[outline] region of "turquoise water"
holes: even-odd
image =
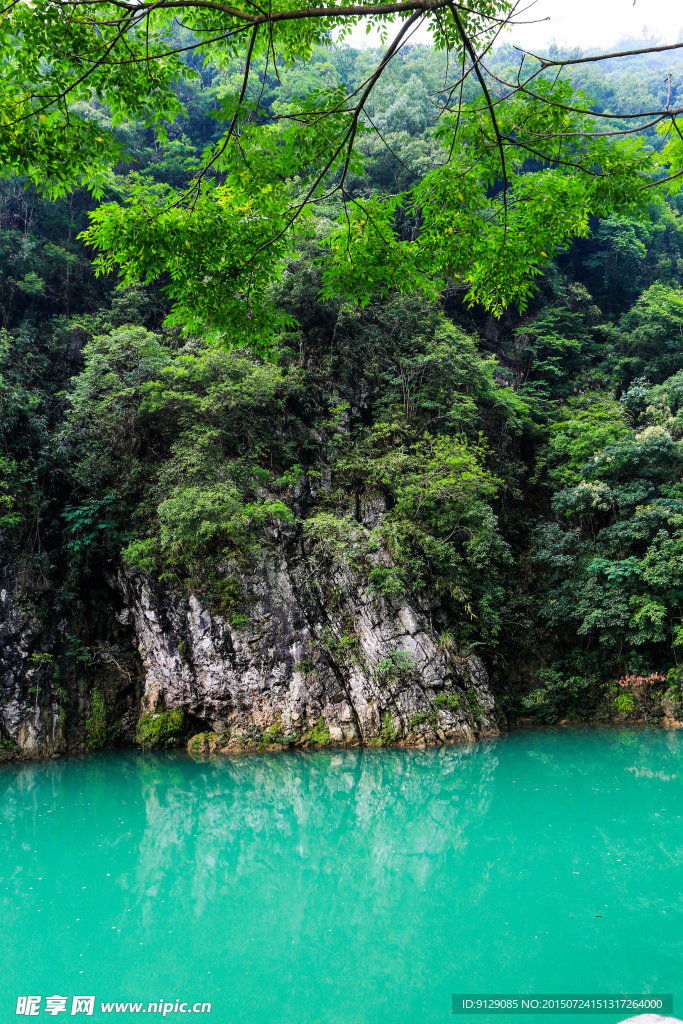
[[[426,1022],[449,1021],[453,992],[674,992],[674,1013],[683,1012],[683,734],[646,729],[520,732],[499,740],[426,752],[395,750],[278,754],[195,762],[183,754],[114,753],[1,768],[0,895],[2,899],[0,1022],[14,1020],[17,996],[42,994],[41,1019],[70,1019],[72,995],[96,996],[94,1019],[150,1019],[145,1014],[101,1014],[101,1001],[210,1001],[209,1024]],[[46,995],[68,995],[67,1013],[48,1017],[44,1012]],[[589,1018],[610,1023],[630,1014]]]

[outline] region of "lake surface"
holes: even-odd
[[[18,995],[42,995],[41,1019],[70,1019],[73,995],[96,996],[94,1019],[150,1019],[142,1014],[101,1014],[101,1001],[211,1002],[206,1024],[430,1022],[469,1019],[450,1017],[452,992],[674,992],[674,1014],[683,1012],[683,732],[606,729],[515,733],[504,739],[425,752],[395,750],[298,753],[193,761],[184,754],[120,752],[0,768],[1,1021],[14,1020]],[[66,1013],[47,1017],[44,997],[58,994],[70,997]],[[587,1018],[608,1023],[631,1014]],[[476,1017],[482,1021],[511,1021],[510,1017]],[[175,1012],[165,1019],[189,1019]]]

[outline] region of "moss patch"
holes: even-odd
[[[227,737],[223,734],[212,731],[196,734],[190,738],[187,744],[188,753],[193,754],[213,754],[227,743]]]
[[[11,760],[17,755],[17,748],[14,742],[9,737],[0,737],[0,762]]]
[[[137,741],[143,749],[150,749],[177,745],[180,741],[185,728],[185,718],[183,710],[179,708],[175,708],[169,711],[162,712],[155,716],[144,714],[140,719],[137,726],[136,735]]]
[[[417,713],[409,719],[408,724],[408,728],[411,729],[418,725],[422,724],[428,720],[428,715],[425,713]]]
[[[99,749],[116,741],[120,732],[120,723],[111,721],[103,694],[98,688],[94,688],[92,694],[91,715],[86,719],[85,728],[89,748],[94,749]],[[66,717],[64,710],[60,706],[60,725]]]
[[[397,737],[393,719],[390,713],[386,712],[383,717],[382,722],[381,738],[384,744],[389,744],[395,741]]]
[[[331,735],[323,717],[320,717],[315,724],[306,738],[310,743],[321,746],[329,745],[331,741]]]
[[[283,733],[281,728],[282,724],[280,719],[277,719],[263,734],[260,741],[262,747],[267,747],[278,746],[287,747],[293,745],[297,740],[296,736]]]
[[[453,710],[457,710],[460,700],[459,695],[450,693],[440,693],[434,698],[433,705],[436,708],[440,708]]]

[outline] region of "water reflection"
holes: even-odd
[[[522,732],[501,740],[431,751],[335,751],[193,761],[182,754],[138,755],[132,752],[3,767],[0,771],[0,896],[3,901],[3,975],[0,979],[0,1010],[13,1014],[12,998],[25,991],[95,991],[99,998],[154,1000],[169,995],[213,1000],[218,1022],[290,1019],[305,1022],[443,1021],[452,991],[612,989],[676,990],[683,951],[683,901],[679,884],[683,855],[683,735],[652,730],[604,730]]]
[[[429,753],[349,751],[240,759],[200,764],[188,778],[186,764],[166,773],[164,759],[139,762],[141,788],[146,810],[146,826],[140,845],[137,892],[142,905],[166,891],[171,900],[180,858],[192,880],[192,894],[198,914],[221,892],[239,891],[245,877],[257,872],[266,877],[277,877],[286,859],[290,874],[299,872],[309,882],[319,876],[333,877],[342,888],[362,862],[367,900],[381,901],[388,879],[403,886],[425,885],[442,868],[448,851],[464,850],[474,821],[482,818],[489,806],[498,759],[490,743]],[[300,905],[301,915],[307,915],[307,905]],[[309,899],[315,899],[315,892],[308,886]]]

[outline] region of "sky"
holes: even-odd
[[[596,0],[538,0],[522,19],[547,19],[532,25],[518,26],[509,35],[514,43],[531,49],[535,46],[545,46],[555,38],[559,43],[577,44],[585,48],[593,46],[608,47],[621,36],[640,36],[643,30],[662,37],[662,42],[676,42],[683,28],[683,0],[597,0]]]
[[[683,0],[537,0],[524,14],[518,16],[520,20],[536,21],[536,24],[518,25],[506,34],[506,38],[514,44],[530,50],[546,46],[555,39],[559,44],[580,45],[583,49],[595,46],[607,48],[624,36],[640,36],[643,31],[661,37],[661,43],[677,42],[683,31]],[[378,37],[359,28],[350,40],[351,46],[378,45]],[[414,42],[430,42],[427,32],[412,37]]]

